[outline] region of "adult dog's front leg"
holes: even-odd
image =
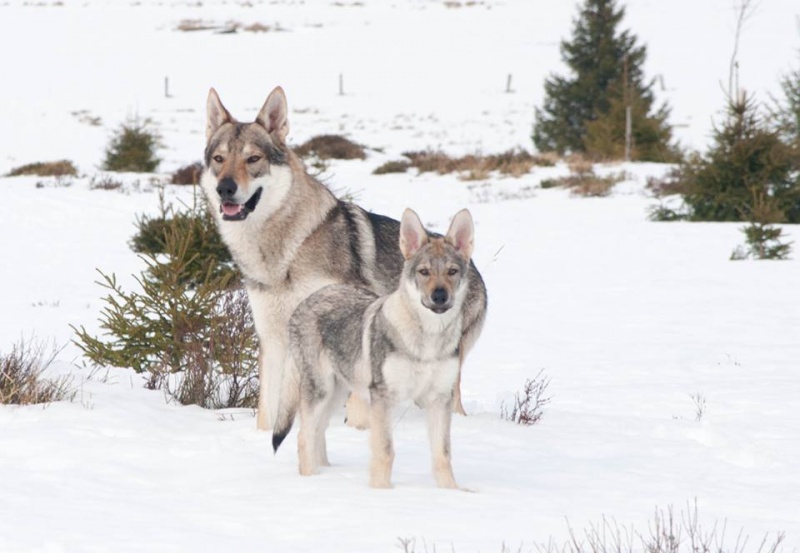
[[[259,391],[257,421],[257,429],[262,430],[270,430],[277,415],[280,388],[283,375],[283,370],[286,359],[287,351],[286,345],[280,339],[260,340],[259,367]]]

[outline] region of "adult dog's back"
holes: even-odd
[[[261,429],[269,429],[277,408],[277,393],[287,351],[289,319],[297,304],[324,285],[340,283],[365,286],[381,296],[397,288],[404,260],[398,248],[399,222],[390,218],[370,213],[354,204],[337,199],[327,188],[307,173],[302,162],[285,143],[288,127],[286,97],[279,86],[269,96],[254,122],[240,124],[228,112],[213,89],[209,93],[207,108],[207,145],[205,153],[206,168],[202,182],[223,238],[243,274],[260,343],[259,367],[260,389],[257,425]],[[472,346],[480,333],[486,311],[486,291],[478,270],[471,264],[467,302],[464,312],[464,331],[459,348],[461,359]],[[462,411],[457,386],[455,408]]]

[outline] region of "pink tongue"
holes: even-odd
[[[222,203],[222,210],[225,215],[232,216],[237,215],[242,209],[242,204],[226,203]]]

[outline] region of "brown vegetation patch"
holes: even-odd
[[[179,22],[175,30],[183,32],[212,31],[222,34],[228,34],[240,31],[259,33],[284,31],[285,29],[278,24],[272,26],[257,22],[247,24],[236,21],[230,21],[223,23],[218,23],[196,19],[184,19]]]
[[[178,185],[195,185],[199,184],[205,166],[200,162],[196,162],[180,168],[173,173],[171,177],[171,183]]]
[[[364,147],[340,135],[319,135],[294,148],[295,153],[301,157],[306,157],[313,155],[322,160],[329,159],[341,159],[345,160],[356,159],[365,159],[366,155]]]
[[[411,166],[411,162],[404,160],[396,160],[392,161],[389,161],[383,164],[374,170],[372,174],[381,175],[379,174],[398,173],[405,173]]]
[[[67,160],[61,160],[50,162],[39,162],[28,164],[12,169],[6,176],[21,176],[25,175],[46,176],[77,176],[77,169],[71,161]]]
[[[543,189],[558,187],[567,188],[575,195],[587,197],[604,197],[609,195],[614,185],[624,180],[624,174],[612,175],[605,177],[598,176],[591,170],[578,173],[574,173],[564,177],[543,180],[540,185]]]
[[[551,158],[542,156],[535,156],[523,150],[509,150],[499,154],[488,155],[470,154],[462,157],[454,158],[440,151],[429,151],[407,152],[402,154],[410,160],[412,167],[417,168],[420,173],[429,172],[435,172],[439,174],[460,173],[461,180],[486,180],[491,172],[496,171],[504,175],[516,177],[529,173],[534,166],[551,166],[555,164]]]

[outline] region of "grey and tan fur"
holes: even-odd
[[[332,412],[351,391],[369,395],[371,460],[370,467],[370,486],[390,487],[394,454],[390,413],[393,404],[410,399],[426,410],[434,476],[438,487],[456,488],[451,465],[450,428],[454,389],[459,370],[459,351],[469,284],[470,258],[473,248],[473,222],[468,210],[456,213],[446,237],[429,237],[416,214],[408,208],[403,215],[399,235],[399,245],[405,261],[398,289],[383,298],[366,289],[345,285],[334,285],[323,288],[302,302],[291,317],[289,328],[290,369],[284,377],[279,412],[273,432],[273,446],[276,451],[288,433],[298,410],[301,420],[298,440],[299,470],[302,475],[314,474],[320,465],[327,465],[325,433]]]
[[[240,123],[233,118],[212,88],[208,94],[205,161],[206,167],[202,182],[223,239],[244,277],[260,344],[259,367],[260,389],[257,423],[259,429],[270,429],[277,409],[277,399],[288,343],[288,321],[296,306],[312,293],[329,284],[350,284],[364,287],[382,296],[397,288],[404,260],[397,246],[399,223],[390,218],[370,213],[354,204],[337,199],[324,185],[308,175],[302,162],[285,143],[289,129],[287,103],[283,90],[278,86],[271,92],[253,123]],[[467,276],[468,290],[458,351],[462,359],[475,342],[482,328],[486,306],[485,288],[479,272],[471,265]],[[363,426],[366,410],[362,401],[360,414],[348,409],[349,422]],[[455,404],[461,411],[459,390],[457,385]]]

